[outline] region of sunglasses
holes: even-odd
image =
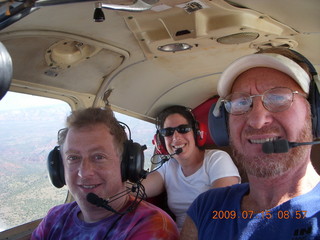
[[[160,134],[164,137],[172,136],[174,133],[176,131],[181,134],[185,134],[191,131],[192,129],[193,128],[189,125],[185,125],[187,124],[183,125],[180,125],[176,127],[172,128],[173,127],[164,128],[159,130]]]
[[[253,103],[253,97],[261,97],[263,105],[268,111],[273,112],[281,112],[286,110],[291,107],[295,94],[299,94],[305,97],[303,94],[285,87],[276,87],[278,88],[273,88],[266,91],[262,94],[256,95],[251,95],[248,93],[236,92],[227,96],[226,99],[223,99],[224,105],[227,112],[233,115],[241,115],[251,110]]]

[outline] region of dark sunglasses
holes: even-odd
[[[159,130],[160,134],[164,137],[172,136],[174,133],[176,131],[181,134],[185,134],[191,131],[192,129],[193,128],[189,125],[185,125],[187,124],[183,125],[180,125],[176,127],[171,128],[173,127],[164,128]]]

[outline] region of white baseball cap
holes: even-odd
[[[257,67],[265,67],[275,69],[280,71],[288,75],[296,81],[300,86],[304,92],[308,94],[309,92],[310,78],[304,69],[292,60],[282,55],[271,53],[263,53],[259,54],[253,54],[242,57],[233,62],[222,74],[217,87],[218,94],[222,97],[226,97],[230,93],[234,80],[242,73],[252,68]]]
[[[213,113],[216,117],[220,115],[219,111],[221,103],[222,98],[226,97],[230,92],[233,84],[236,78],[242,73],[252,68],[257,67],[265,67],[275,69],[280,71],[286,74],[296,81],[305,93],[309,93],[310,78],[306,71],[294,61],[284,56],[279,54],[269,53],[262,53],[260,54],[253,54],[241,57],[229,65],[222,74],[218,82],[217,91],[220,97],[217,103]]]

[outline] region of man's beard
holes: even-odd
[[[287,153],[282,153],[264,154],[259,156],[247,157],[249,156],[239,152],[231,140],[231,145],[233,150],[233,154],[236,163],[240,169],[244,170],[247,174],[262,178],[268,178],[282,175],[284,173],[288,170],[299,164],[302,160],[304,161],[306,156],[310,150],[311,146],[304,146],[293,148]],[[299,142],[305,142],[312,141],[312,134],[311,123],[310,118],[305,120],[305,124],[298,137],[296,141]]]

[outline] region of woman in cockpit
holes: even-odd
[[[200,146],[201,130],[190,109],[183,106],[172,106],[165,109],[158,115],[156,125],[160,139],[166,150],[172,156],[170,160],[165,163],[156,171],[148,175],[146,179],[142,182],[145,187],[146,193],[148,197],[153,197],[158,195],[165,191],[167,192],[168,201],[168,205],[170,209],[175,216],[177,225],[180,231],[186,215],[186,211],[193,201],[199,194],[212,188],[223,187],[239,183],[240,179],[238,170],[228,153],[220,150],[205,150]]]

